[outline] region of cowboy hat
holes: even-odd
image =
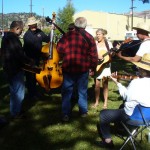
[[[132,63],[139,67],[144,69],[150,71],[150,53],[147,53],[143,55],[142,59],[138,62],[134,62]]]
[[[138,23],[136,27],[133,27],[133,29],[138,30],[143,30],[148,32],[149,34],[150,32],[150,26],[144,22],[140,23]]]
[[[28,18],[27,25],[31,25],[36,24],[40,21],[36,20],[36,19],[33,15],[32,17]]]

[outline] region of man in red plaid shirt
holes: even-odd
[[[87,20],[83,17],[80,17],[75,20],[75,29],[66,33],[60,40],[57,45],[57,50],[59,54],[63,61],[62,67],[63,73],[63,78],[64,78],[62,86],[62,121],[69,121],[71,112],[71,97],[73,92],[73,88],[76,83],[79,98],[78,101],[79,110],[81,117],[86,117],[88,112],[87,99],[88,78],[89,72],[91,76],[92,75],[93,75],[97,65],[98,57],[96,45],[93,36],[88,33],[85,29],[87,24]]]

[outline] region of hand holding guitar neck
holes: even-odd
[[[116,48],[114,48],[116,53],[120,53],[119,52],[124,50],[128,47],[126,47],[122,49],[121,48],[122,45],[125,44],[129,43],[133,41],[131,38],[129,38],[125,40],[121,43],[120,42],[114,47]]]
[[[131,75],[119,74],[116,72],[115,72],[111,74],[110,78],[117,84],[119,79],[120,80],[130,81],[134,79],[139,78],[139,77],[135,75]]]

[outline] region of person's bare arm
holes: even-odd
[[[119,58],[123,59],[130,62],[137,62],[141,60],[141,56],[135,55],[134,57],[130,57],[122,56],[121,54],[121,50],[120,52],[116,54]]]

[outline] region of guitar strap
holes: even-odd
[[[105,38],[105,43],[109,56],[110,61],[111,59],[111,57],[109,53],[110,53],[110,48],[107,40]],[[109,62],[105,64],[105,65],[109,64]]]
[[[107,40],[105,40],[105,44],[108,52],[109,51],[110,51],[109,45]]]
[[[75,28],[76,30],[77,32],[78,30],[78,34],[79,32],[87,43],[88,43],[88,44],[90,48],[91,44],[90,40],[81,29],[80,31],[79,28]]]

